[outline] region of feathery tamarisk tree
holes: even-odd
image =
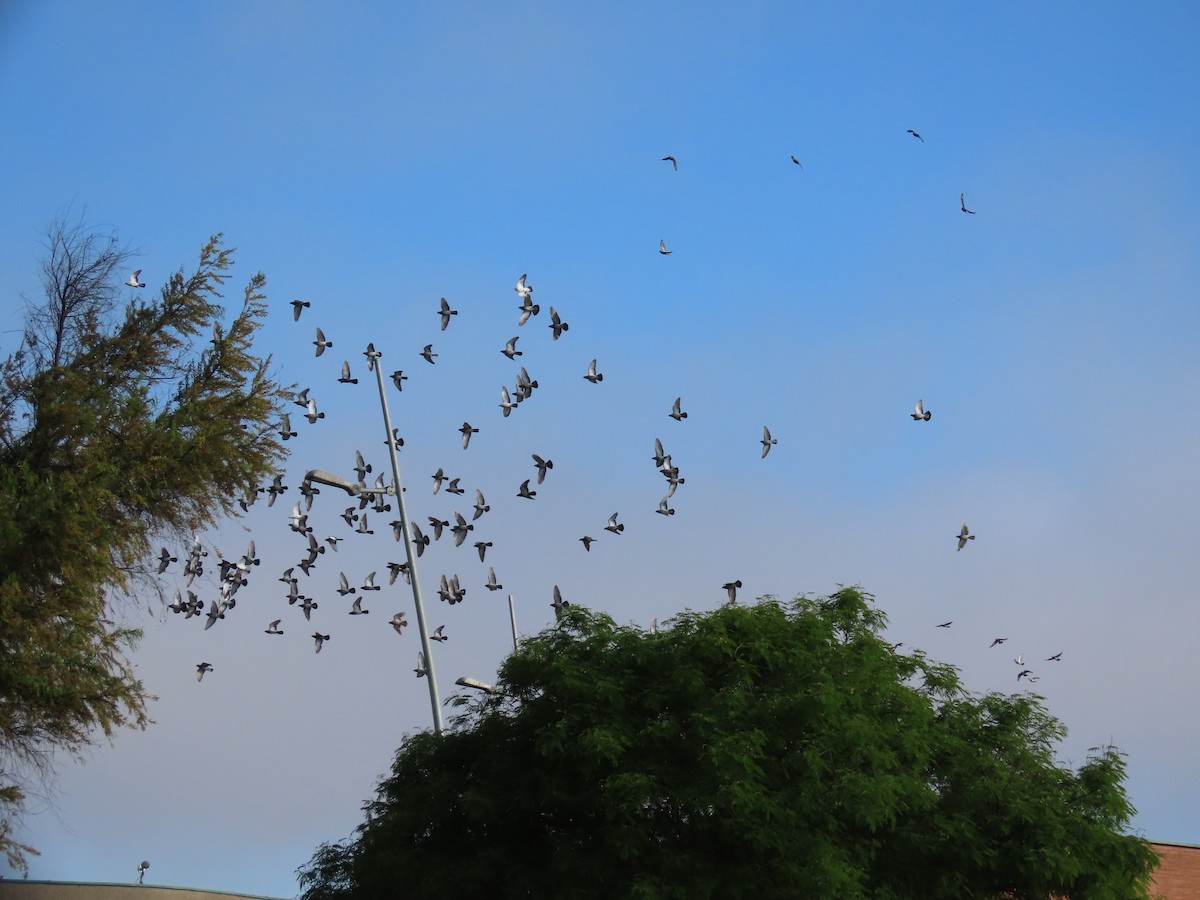
[[[233,321],[224,324],[219,290],[229,276],[234,254],[216,234],[203,246],[195,271],[174,273],[156,296],[140,293],[121,307],[127,252],[114,238],[62,217],[51,226],[43,268],[44,300],[30,306],[23,343],[0,364],[0,847],[14,866],[23,867],[25,854],[37,851],[15,840],[14,822],[32,785],[50,776],[55,752],[75,752],[122,727],[145,728],[149,695],[127,657],[142,632],[124,623],[122,597],[156,585],[146,561],[153,541],[191,541],[192,533],[235,511],[235,499],[279,466],[286,454],[273,427],[287,397],[265,358],[254,354],[252,342],[266,315],[263,275],[251,277]]]

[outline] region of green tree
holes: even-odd
[[[494,694],[458,699],[466,708],[441,739],[427,732],[407,736],[352,840],[322,846],[299,874],[305,899],[411,897],[923,898],[1143,898],[1156,857],[1146,841],[1123,833],[1133,812],[1122,787],[1123,757],[1111,747],[1097,750],[1076,772],[1055,764],[1052,748],[1065,732],[1032,695],[968,694],[951,667],[930,662],[922,653],[900,654],[879,635],[885,620],[868,595],[849,587],[828,596],[684,613],[656,633],[617,625],[607,616],[573,606],[550,630],[527,640],[502,665]]]
[[[118,727],[146,727],[148,694],[126,656],[142,633],[122,622],[122,599],[137,589],[157,587],[146,562],[153,541],[182,541],[234,510],[234,500],[280,464],[286,454],[273,427],[286,397],[270,370],[270,360],[253,354],[251,343],[266,314],[263,275],[251,277],[237,315],[223,328],[219,289],[227,278],[233,254],[216,235],[204,246],[193,274],[175,273],[156,296],[137,299],[119,311],[117,301],[128,252],[112,238],[63,219],[52,226],[43,267],[44,301],[30,307],[23,345],[0,365],[0,847],[16,867],[32,849],[15,840],[13,826],[32,783],[50,776],[55,752],[78,752],[100,734],[111,736]]]

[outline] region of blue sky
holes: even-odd
[[[1186,4],[741,4],[481,4],[360,4],[10,2],[0,8],[0,269],[6,273],[0,351],[15,349],[48,223],[65,211],[119,232],[152,288],[191,264],[213,231],[240,249],[229,301],[254,271],[266,272],[273,314],[262,336],[283,380],[310,387],[328,418],[312,428],[300,419],[284,498],[206,537],[231,556],[253,536],[264,561],[227,620],[210,630],[135,603],[125,613],[147,633],[134,658],[156,701],[153,725],[63,764],[50,801],[34,804],[21,836],[42,849],[30,877],[122,882],[147,858],[150,882],[287,896],[316,844],[348,835],[403,733],[429,726],[426,684],[415,679],[416,628],[399,639],[383,623],[412,597],[386,586],[354,620],[333,590],[339,567],[355,580],[403,556],[389,534],[350,535],[335,497],[319,497],[310,518],[318,533],[346,536],[307,584],[322,606],[306,624],[274,580],[302,549],[285,525],[301,473],[314,466],[349,473],[357,449],[386,469],[376,393],[360,361],[368,340],[411,379],[390,397],[413,520],[467,513],[477,486],[494,508],[476,527],[505,590],[489,595],[474,551],[436,543],[419,569],[433,620],[452,636],[435,658],[443,698],[461,673],[489,680],[510,642],[504,596],[512,592],[523,632],[549,624],[551,590],[638,624],[722,602],[721,583],[741,578],[744,597],[822,593],[856,582],[876,595],[895,639],[959,667],[970,689],[1016,691],[1014,655],[1035,661],[1039,692],[1071,731],[1060,754],[1074,764],[1107,741],[1127,751],[1136,829],[1151,839],[1200,843],[1194,707],[1197,561],[1198,192],[1197,12]],[[496,407],[516,368],[497,352],[514,334],[540,390],[507,420]],[[654,514],[665,485],[649,459],[658,436],[685,477],[670,518]],[[535,451],[556,463],[534,502],[514,496]],[[544,312],[518,328],[514,281],[525,272]],[[470,594],[450,609],[434,596],[438,576],[457,572]],[[437,467],[463,479],[463,499],[430,492]],[[442,334],[434,311],[443,295],[461,312]],[[557,343],[546,328],[549,304],[571,324]],[[979,538],[958,554],[952,538],[965,518]],[[311,353],[316,324],[336,343],[320,360]],[[481,429],[464,453],[456,430],[465,418]],[[765,423],[780,442],[763,461],[758,440]],[[316,626],[333,637],[317,657],[307,636]],[[628,526],[620,538],[601,530],[614,510]],[[287,304],[298,296],[313,302],[297,325]],[[918,397],[934,414],[927,424],[908,418]],[[606,378],[596,386],[581,379],[593,357]],[[335,383],[344,358],[363,383]],[[677,395],[690,417],[680,424],[666,417]],[[440,357],[432,368],[416,355],[431,340]],[[198,686],[193,666],[204,659],[216,667]],[[282,616],[284,638],[261,634]]]

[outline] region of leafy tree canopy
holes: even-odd
[[[895,650],[879,634],[886,620],[867,594],[850,587],[821,599],[803,597],[680,615],[655,633],[616,624],[605,615],[572,606],[555,627],[527,640],[502,665],[494,694],[458,699],[466,708],[442,738],[427,732],[407,736],[352,840],[322,846],[299,874],[305,898],[445,897],[912,898],[1143,898],[1156,857],[1146,841],[1123,833],[1133,811],[1122,786],[1125,763],[1115,748],[1098,748],[1077,771],[1056,764],[1052,747],[1066,732],[1033,695],[969,694],[951,667]]]
[[[270,360],[254,355],[251,343],[266,314],[263,275],[251,277],[237,315],[226,325],[218,298],[234,259],[217,234],[203,246],[195,272],[176,272],[156,296],[146,294],[117,309],[128,253],[110,237],[61,219],[51,228],[43,268],[44,301],[30,306],[23,344],[0,365],[0,847],[16,867],[30,850],[13,839],[12,818],[21,809],[30,778],[47,777],[54,751],[79,751],[98,733],[108,736],[122,726],[146,727],[148,694],[126,658],[141,631],[121,624],[113,604],[139,583],[151,587],[146,561],[153,540],[185,540],[233,510],[233,499],[276,468],[286,454],[271,426],[282,408],[285,393],[269,371]]]

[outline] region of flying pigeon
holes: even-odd
[[[349,613],[351,615],[359,615],[368,614],[370,610],[364,610],[362,607],[362,597],[356,597],[352,603],[352,607]]]
[[[310,399],[307,401],[306,412],[304,416],[311,424],[315,424],[317,420],[325,418],[325,413],[318,411],[315,399]]]
[[[526,281],[527,275],[523,274],[515,285],[514,289],[518,294],[522,300],[526,300],[530,298],[532,293],[532,286],[527,285]]]
[[[1031,676],[1033,675],[1032,670],[1026,669],[1021,670],[1016,677],[1019,682],[1023,677],[1030,677],[1030,681],[1034,680]]]
[[[657,513],[669,516],[673,516],[676,512],[675,509],[668,506],[669,495],[663,497],[660,502],[656,511]]]
[[[439,354],[432,352],[432,344],[426,344],[420,355],[430,364],[435,364],[434,360]]]
[[[585,535],[578,540],[582,542],[586,551],[590,552],[590,546],[596,539],[593,537]]]
[[[931,412],[924,409],[923,404],[923,400],[918,400],[914,412],[910,414],[911,418],[915,421],[923,420],[928,422],[931,418]]]
[[[311,303],[308,301],[298,299],[291,301],[293,312],[294,321],[298,321],[301,315],[302,309],[311,307]]]
[[[732,604],[736,603],[736,592],[738,588],[742,587],[742,583],[739,579],[722,585],[722,587],[727,593],[727,599],[729,604]]]
[[[653,459],[657,467],[662,467],[665,465],[667,458],[660,439],[656,438],[655,441],[655,449]]]
[[[439,313],[441,321],[441,330],[445,331],[450,321],[450,317],[458,315],[458,311],[452,309],[444,297],[440,300],[440,308]]]
[[[310,620],[312,610],[318,608],[318,603],[311,598],[307,597],[304,597],[300,605],[305,617],[306,621]]]
[[[456,524],[450,528],[455,537],[454,543],[456,547],[462,545],[468,532],[474,529],[474,525],[467,522],[459,512],[454,513]]]
[[[626,526],[623,523],[619,524],[616,520],[619,513],[614,513],[609,519],[605,529],[615,534],[619,534],[623,532]]]
[[[1013,659],[1014,664],[1018,666],[1024,666],[1023,654],[1018,654],[1018,656]]]
[[[905,131],[915,138],[919,140],[923,143],[924,142],[922,137],[919,133],[912,129],[908,129]]]
[[[317,349],[315,355],[318,357],[322,355],[325,349],[333,347],[333,343],[327,340],[321,328],[317,326],[316,331],[316,340],[313,342]]]
[[[356,588],[350,586],[347,577],[344,572],[339,572],[339,587],[337,591],[340,595],[344,596],[348,594],[352,594],[356,592]]]
[[[498,583],[495,576],[494,567],[489,566],[488,577],[485,587],[490,591],[502,589],[503,585]]]
[[[660,245],[659,250],[660,254],[665,255],[671,255],[672,251],[666,249],[665,240],[660,239]]]
[[[993,640],[989,646],[989,648],[1002,644],[1007,641],[1007,637],[998,637]]]
[[[970,214],[975,214],[977,213],[973,210],[968,209],[965,205],[965,194],[960,194],[960,207],[962,212]]]
[[[183,602],[180,590],[177,588],[175,592],[174,602],[168,605],[167,608],[176,614],[182,613],[183,611],[189,607]]]
[[[211,602],[211,606],[207,614],[207,621],[204,627],[205,630],[209,629],[218,619],[225,619],[224,610],[219,608],[215,600]]]
[[[213,666],[206,662],[203,662],[197,665],[197,673],[196,680],[200,683],[206,673],[213,670]]]
[[[265,633],[275,635],[281,635],[284,633],[279,627],[281,620],[277,619],[271,622],[265,632]]]
[[[543,483],[545,477],[548,469],[552,469],[554,466],[553,461],[541,458],[538,454],[532,454],[532,458],[536,467],[538,472],[537,483],[539,484]]]
[[[402,629],[408,625],[408,623],[402,612],[397,612],[388,623],[394,630],[397,634],[402,636]]]
[[[681,397],[677,397],[674,402],[671,411],[668,415],[677,421],[680,421],[688,417],[688,413],[681,410]]]
[[[423,652],[419,651],[418,650],[417,665],[414,670],[416,674],[417,678],[425,677],[427,673],[427,669]]]
[[[479,429],[471,426],[468,422],[465,421],[459,429],[462,436],[462,446],[465,451],[468,447],[472,434],[478,433]]]
[[[419,527],[416,523],[412,523],[411,527],[412,535],[412,542],[416,550],[418,559],[423,555],[424,550],[430,545],[430,538],[422,533]]]
[[[330,635],[324,635],[319,632],[315,632],[312,636],[314,640],[314,653],[320,653],[324,642],[330,639]]]
[[[540,311],[540,305],[534,304],[530,298],[526,297],[520,307],[518,307],[521,314],[518,320],[518,326],[523,326],[527,322],[531,315],[537,315]]]
[[[486,504],[484,496],[480,490],[476,488],[476,501],[474,507],[474,514],[471,521],[476,520],[486,512],[490,511],[491,507]]]
[[[393,584],[402,573],[405,577],[405,581],[409,581],[409,568],[407,563],[388,562],[387,564],[389,571],[389,584]]]
[[[163,574],[168,566],[168,565],[177,561],[177,557],[171,555],[167,549],[164,546],[161,550],[157,570],[157,574]]]
[[[402,391],[402,385],[403,381],[408,380],[407,376],[403,375],[403,370],[397,370],[390,374],[392,379],[398,391]]]
[[[373,571],[368,574],[360,588],[361,591],[375,591],[382,590],[380,586],[375,584],[376,571]]]
[[[516,350],[516,344],[519,338],[518,336],[513,336],[506,344],[504,348],[500,352],[512,361],[517,356],[523,355],[522,351]]]
[[[363,534],[374,534],[373,530],[369,528],[367,514],[363,513],[360,518],[356,529],[356,533]]]
[[[567,601],[563,599],[559,587],[556,585],[553,586],[553,601],[551,605],[555,609],[556,618],[561,618],[564,609],[568,608],[571,604]]]
[[[129,279],[127,281],[125,285],[136,288],[144,288],[146,285],[140,281],[140,274],[142,270],[138,269],[139,270],[134,270]]]
[[[669,155],[662,158],[662,161],[668,161],[672,162],[675,171],[678,172],[678,166],[676,158],[672,155]]]
[[[596,371],[597,367],[597,360],[593,359],[589,364],[588,371],[583,377],[590,382],[595,384],[603,380],[603,374]]]
[[[1046,658],[1046,661],[1061,661],[1062,655],[1062,650],[1050,657]]]
[[[374,373],[378,358],[382,355],[375,348],[373,342],[369,342],[366,349],[363,354],[367,358],[368,372]]]
[[[763,432],[763,436],[761,442],[763,447],[762,451],[761,458],[765,458],[770,450],[771,446],[775,445],[778,443],[777,439],[773,439],[768,427],[764,425]]]
[[[338,379],[338,383],[355,384],[359,383],[357,378],[352,378],[348,361],[343,361],[341,369],[341,374]]]
[[[550,311],[551,321],[548,326],[553,332],[553,340],[558,340],[563,332],[568,331],[569,327],[568,323],[562,321],[559,315],[553,306],[550,306]]]
[[[502,399],[499,405],[502,411],[504,417],[508,417],[513,409],[517,408],[518,402],[513,402],[506,386],[502,386],[501,390],[502,394]]]
[[[292,429],[289,414],[283,413],[281,416],[281,420],[279,432],[282,441],[286,441],[293,437],[298,436],[298,433]]]
[[[440,520],[433,516],[428,516],[427,518],[431,527],[433,530],[433,540],[440,540],[444,528],[448,526],[449,522],[446,520]]]
[[[354,468],[358,482],[364,482],[366,475],[372,473],[372,466],[366,462],[360,451],[356,450],[355,455],[356,460]]]
[[[456,495],[461,495],[465,493],[465,489],[459,485],[461,478],[458,477],[450,479],[445,489],[448,493]]]
[[[534,499],[536,496],[536,491],[530,489],[530,479],[526,479],[522,483],[519,489],[517,496],[527,499]]]
[[[487,549],[494,545],[491,541],[476,541],[473,546],[477,549],[481,562],[485,561],[485,557]]]
[[[430,640],[440,642],[444,642],[448,640],[448,638],[444,633],[445,626],[442,625],[437,627],[429,637]]]
[[[935,626],[941,628],[949,628],[953,624],[953,620],[939,624],[939,625]]]
[[[960,551],[965,547],[968,540],[974,540],[975,536],[969,533],[969,530],[966,522],[964,520],[960,533],[956,536],[957,542],[957,550]]]

